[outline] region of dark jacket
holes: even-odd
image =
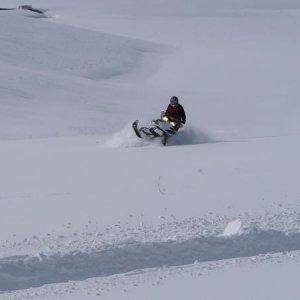
[[[175,107],[173,107],[170,103],[166,111],[166,116],[170,118],[173,121],[179,123],[181,123],[185,124],[186,120],[186,117],[185,112],[182,106],[179,104]]]

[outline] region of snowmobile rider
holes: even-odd
[[[172,96],[170,100],[170,104],[169,104],[167,109],[165,113],[165,116],[169,118],[170,120],[171,121],[176,123],[174,130],[177,131],[181,126],[181,124],[185,124],[186,122],[186,115],[183,107],[179,103],[178,97],[174,96]]]

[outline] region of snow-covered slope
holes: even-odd
[[[56,24],[45,19],[29,18],[20,11],[1,12],[0,27],[1,42],[0,55],[1,72],[0,96],[2,101],[0,138],[40,137],[86,133],[96,133],[115,130],[120,127],[111,128],[113,122],[109,122],[115,115],[116,109],[124,112],[131,103],[116,102],[116,98],[126,97],[126,88],[116,90],[115,86],[104,84],[98,80],[130,73],[140,77],[148,76],[152,72],[153,66],[146,67],[141,71],[141,65],[148,65],[151,56],[151,62],[154,66],[166,49],[156,44],[89,30],[75,28],[71,26]],[[120,118],[124,122],[127,118]],[[135,98],[131,102],[135,103]]]
[[[300,125],[299,84],[300,17],[298,1],[264,0],[225,1],[133,0],[90,1],[76,0],[32,0],[31,4],[46,11],[46,17],[39,19],[35,13],[26,11],[0,11],[0,205],[0,298],[83,299],[172,299],[297,299],[298,290],[300,240],[298,171],[299,167]],[[171,95],[178,95],[187,112],[187,124],[167,147],[139,140],[133,134],[130,123],[138,118],[146,122],[160,114]],[[12,7],[25,3],[1,0],[0,7]]]

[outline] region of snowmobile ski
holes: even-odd
[[[168,137],[167,133],[166,135],[165,133],[162,140],[162,143],[165,147],[167,145]]]
[[[142,137],[139,131],[138,126],[138,120],[137,120],[133,122],[132,126],[134,131],[137,136],[137,137],[142,138]]]

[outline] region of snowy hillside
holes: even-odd
[[[44,14],[23,10],[0,10],[0,205],[0,299],[7,299],[174,299],[297,299],[299,294],[300,237],[298,172],[300,167],[299,152],[300,140],[299,103],[300,3],[292,0],[245,0],[241,1],[201,0],[116,0],[104,1],[88,0],[33,0],[29,3],[11,0],[0,0],[0,8],[13,8],[26,3],[43,10]],[[178,96],[187,113],[187,123],[165,148],[157,141],[138,140],[131,127],[132,121],[138,119],[145,124],[160,115],[173,95]]]
[[[2,69],[6,71],[1,73],[1,91],[2,104],[0,137],[5,138],[40,137],[86,133],[105,132],[112,122],[105,121],[113,118],[119,104],[114,98],[121,98],[123,93],[126,94],[126,88],[116,91],[114,86],[104,84],[98,80],[122,75],[132,71],[141,76],[139,69],[148,60],[152,53],[157,53],[157,59],[153,61],[159,60],[159,53],[164,53],[164,48],[155,44],[89,30],[83,30],[70,26],[55,24],[45,19],[29,18],[35,13],[8,11],[10,12],[1,12],[0,27],[0,32],[2,39],[0,53]],[[103,109],[97,111],[100,99]],[[144,74],[151,73],[151,68]]]

